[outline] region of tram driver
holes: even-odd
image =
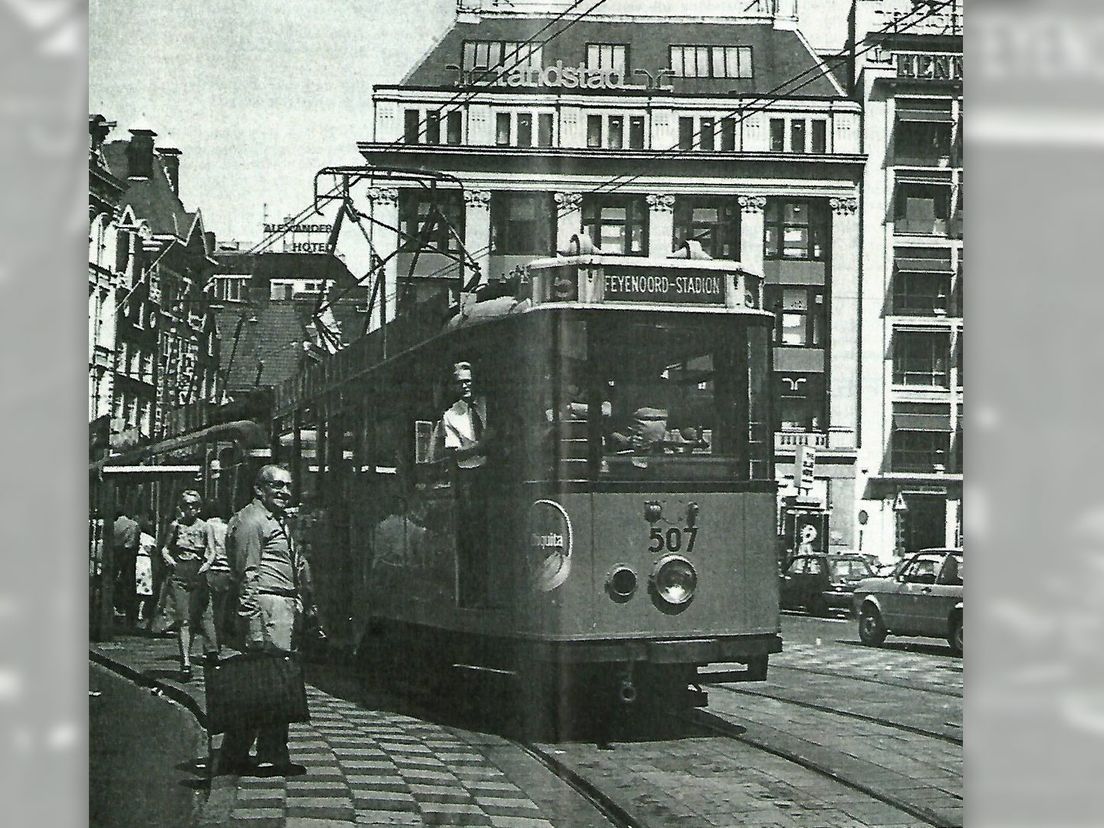
[[[453,475],[457,501],[457,546],[459,577],[459,602],[461,606],[479,606],[488,599],[487,504],[490,489],[487,464],[488,433],[486,399],[475,394],[472,367],[468,361],[454,363],[452,375],[455,401],[442,415],[445,449],[455,471]]]

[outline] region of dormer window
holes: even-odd
[[[542,47],[538,44],[508,41],[491,41],[477,40],[463,42],[462,67],[463,71],[468,72],[483,70],[493,74],[495,70],[540,70],[542,66]]]
[[[670,68],[676,77],[689,78],[714,78],[749,79],[753,77],[752,50],[751,46],[716,46],[672,45],[670,49]]]
[[[628,70],[628,46],[624,44],[603,44],[589,43],[587,47],[587,60],[586,65],[588,69],[597,70],[613,71],[623,78]]]

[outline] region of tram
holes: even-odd
[[[528,692],[569,704],[573,690],[626,705],[646,695],[680,704],[704,704],[699,672],[706,665],[725,665],[724,680],[762,680],[770,654],[780,651],[770,388],[772,314],[764,309],[762,276],[735,262],[698,258],[643,258],[582,251],[578,254],[531,261],[518,276],[452,305],[426,303],[290,380],[275,393],[274,456],[290,466],[298,489],[300,534],[311,560],[315,594],[333,641],[344,641],[366,663],[390,675],[451,677],[466,674],[500,676]],[[468,471],[449,455],[442,416],[455,402],[451,372],[457,362],[469,363],[485,421],[486,463],[479,492],[480,526],[463,525],[472,515],[461,494]]]

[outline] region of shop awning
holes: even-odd
[[[942,432],[951,433],[950,414],[897,413],[893,415],[893,426],[896,431],[907,431]]]
[[[942,123],[951,124],[953,120],[951,111],[947,109],[930,109],[907,107],[898,107],[896,114],[898,120],[904,122],[927,123]]]
[[[894,258],[894,265],[899,272],[920,273],[929,273],[945,275],[953,273],[949,254],[946,258],[920,257],[903,253],[897,253]]]

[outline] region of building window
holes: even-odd
[[[410,144],[416,144],[420,142],[421,135],[420,116],[420,111],[415,109],[408,109],[404,111],[404,142]]]
[[[825,421],[824,415],[826,398],[823,374],[816,373],[788,374],[776,374],[776,398],[779,403],[779,427],[785,430],[820,431]]]
[[[691,78],[734,78],[747,79],[753,77],[752,62],[752,48],[745,46],[698,46],[680,45],[670,47],[670,68],[676,77]]]
[[[823,289],[819,287],[769,285],[766,289],[766,299],[768,306],[776,314],[775,341],[778,345],[802,347],[824,347],[826,320]]]
[[[510,113],[497,113],[496,118],[496,144],[499,146],[509,146],[511,143],[511,123],[512,117]]]
[[[517,142],[520,147],[531,147],[533,142],[533,125],[531,113],[517,113]]]
[[[772,118],[769,123],[770,135],[770,150],[773,152],[783,152],[785,149],[785,120],[780,118]]]
[[[643,149],[645,145],[644,138],[645,119],[641,116],[631,116],[629,120],[629,147],[633,149]]]
[[[587,44],[587,69],[613,71],[623,78],[626,77],[628,69],[628,46],[623,44],[592,44]]]
[[[736,122],[734,118],[730,117],[726,117],[721,120],[720,127],[720,150],[728,152],[735,151],[736,147]]]
[[[935,473],[945,472],[951,436],[950,413],[946,406],[920,403],[901,403],[893,405],[893,415],[891,441],[891,465],[893,470],[902,472]]]
[[[248,287],[249,277],[215,277],[214,293],[215,298],[227,301],[240,301],[244,299]]]
[[[943,316],[948,315],[952,276],[950,250],[938,248],[899,248],[895,248],[893,286],[893,313],[900,315],[925,316]]]
[[[695,199],[677,198],[674,209],[674,244],[676,248],[686,240],[696,240],[700,242],[704,250],[714,258],[736,260],[740,259],[740,244],[739,207],[732,199]]]
[[[711,117],[702,117],[700,120],[699,135],[699,146],[701,150],[711,151],[715,149],[715,120]]]
[[[446,117],[446,143],[450,145],[459,145],[462,141],[462,113],[459,111],[450,111]]]
[[[553,140],[553,115],[550,113],[538,113],[538,134],[537,139],[539,147],[548,147],[552,146]]]
[[[894,209],[895,232],[909,234],[946,235],[949,215],[951,188],[949,184],[934,184],[904,181],[897,181]]]
[[[272,280],[270,283],[270,299],[277,300],[289,300],[293,298],[294,294],[294,283],[290,281],[278,280]]]
[[[490,210],[491,226],[491,253],[498,255],[518,255],[547,256],[552,254],[556,225],[556,213],[551,194],[538,193],[493,192],[491,198]]]
[[[679,117],[679,149],[691,150],[694,145],[694,119],[690,117]]]
[[[426,112],[425,125],[425,143],[432,145],[436,145],[440,144],[440,110],[430,110]]]
[[[148,400],[142,403],[141,410],[141,415],[139,425],[139,429],[142,434],[147,437],[152,434],[151,426],[152,426],[152,403]]]
[[[542,45],[509,41],[484,41],[467,41],[463,42],[462,67],[465,72],[477,71],[477,80],[490,79],[500,71],[523,70],[540,70],[542,66]]]
[[[462,239],[464,234],[464,206],[459,190],[438,190],[435,208],[431,192],[423,190],[402,189],[399,195],[400,249],[405,252],[412,252],[420,247],[423,252],[446,251],[458,251],[460,246],[452,231]],[[423,238],[422,234],[432,209],[435,214],[434,226],[431,232]]]
[[[764,226],[765,240],[764,256],[769,259],[792,259],[823,260],[826,255],[828,227],[827,211],[822,201],[785,201],[778,199],[768,199],[765,210]]]
[[[152,353],[146,353],[141,356],[141,377],[144,382],[152,384],[154,380],[154,362]]]
[[[920,331],[898,330],[894,332],[893,365],[893,384],[898,385],[949,388],[948,364],[949,360],[949,333],[944,331]]]
[[[633,255],[647,255],[647,206],[643,198],[622,198],[605,200],[584,199],[582,210],[583,229],[603,252]]]
[[[609,116],[608,123],[607,146],[611,149],[622,149],[624,144],[624,118],[621,116]]]
[[[795,119],[790,121],[790,151],[794,153],[806,153],[806,127],[805,120]]]
[[[129,355],[128,342],[124,341],[119,342],[116,354],[116,372],[126,375]]]
[[[587,146],[590,148],[600,148],[602,145],[602,115],[587,115]]]
[[[899,164],[923,166],[949,164],[951,153],[953,126],[951,103],[950,99],[919,99],[897,98],[896,103],[896,117],[894,129],[894,161]]]
[[[822,120],[813,120],[811,123],[811,152],[814,154],[825,154],[827,151],[827,122]]]

